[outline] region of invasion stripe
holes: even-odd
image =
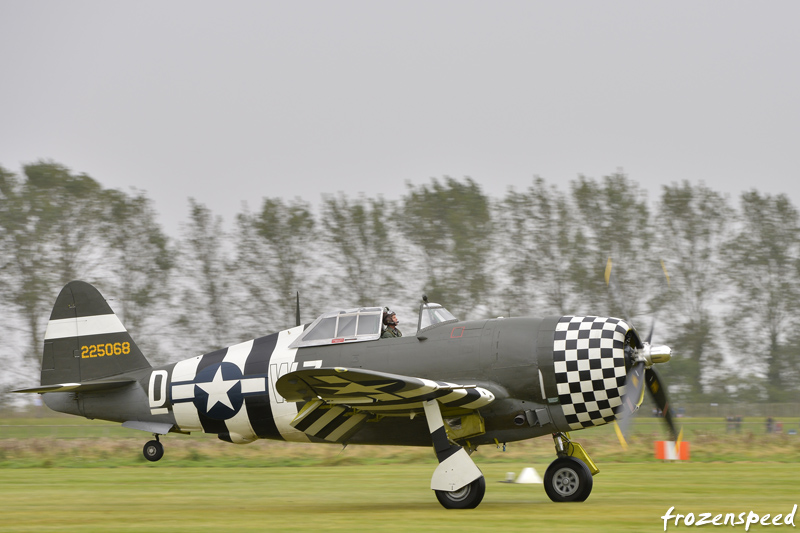
[[[358,413],[351,416],[335,430],[325,437],[328,440],[334,442],[340,442],[345,438],[351,436],[360,425],[365,422],[368,417],[362,413]]]
[[[451,408],[456,407],[466,409],[476,409],[484,406],[494,401],[495,397],[491,392],[480,387],[476,387],[471,389],[464,389],[456,390],[451,392],[443,391],[443,396],[436,398],[442,406]],[[418,409],[425,400],[426,396],[417,399],[399,400],[395,402],[382,402],[368,405],[360,408],[365,411],[371,412],[388,411],[400,411],[410,409]],[[368,403],[357,398],[337,398],[335,402],[344,404],[359,405]],[[461,393],[457,395],[454,393]]]
[[[232,417],[225,422],[229,432],[239,434],[244,440],[249,441],[256,440],[257,436],[251,424],[246,403],[244,401],[239,411]],[[254,344],[254,340],[252,340],[229,347],[223,361],[235,364],[239,367],[240,371],[244,372],[246,362],[252,351]],[[266,376],[262,378],[253,378],[247,379],[248,384],[245,388],[244,379],[240,380],[240,390],[243,395],[246,388],[250,391],[266,393]]]
[[[440,386],[445,384],[422,378],[415,378],[422,382],[422,385],[412,389],[397,392],[396,395],[406,398],[410,398],[420,396],[439,390]]]
[[[324,410],[320,408],[326,405],[322,400],[316,399],[304,405],[295,418],[291,423],[291,426],[299,430],[304,432],[317,420],[324,415]]]
[[[473,403],[477,400],[481,399],[481,393],[473,389],[468,389],[470,390],[465,390],[465,394],[461,398],[456,398],[448,402],[447,403],[447,407],[460,407],[468,405]],[[439,399],[440,403],[445,403],[442,399]]]
[[[192,401],[184,402],[176,402],[176,400],[190,400],[194,398],[194,383],[180,383],[194,380],[202,356],[198,356],[191,359],[179,361],[174,367],[172,373],[172,385],[171,389],[173,414],[178,425],[183,431],[195,431],[202,430],[202,425],[196,407]],[[175,385],[176,382],[180,384]]]
[[[269,438],[280,439],[281,436],[274,422],[268,394],[245,395],[245,403],[252,428],[257,435],[262,438]],[[245,362],[244,376],[260,375],[267,375],[269,368],[269,362],[277,342],[278,334],[277,333],[254,340],[252,352]],[[242,380],[242,391],[249,387],[248,380]]]
[[[302,327],[297,327],[279,332],[275,348],[270,359],[270,377],[268,381],[271,402],[271,408],[276,427],[284,440],[300,442],[309,442],[310,438],[290,425],[298,413],[298,404],[294,402],[288,402],[275,390],[275,382],[283,375],[296,369],[298,364],[296,360],[297,348],[289,348],[295,337],[302,331]]]
[[[45,340],[76,337],[105,334],[126,332],[126,329],[116,315],[112,313],[104,315],[96,315],[83,317],[49,320],[45,335]]]
[[[250,340],[233,346],[228,347],[225,357],[223,359],[224,362],[229,362],[237,365],[244,374],[245,364],[252,350],[254,344],[254,340]]]
[[[449,405],[465,397],[468,393],[466,389],[457,389],[446,395],[438,398],[440,403]]]
[[[343,408],[340,414],[332,421],[323,428],[315,433],[314,437],[321,438],[327,441],[333,441],[330,437],[332,433],[336,432],[339,427],[347,422],[347,421],[353,417],[347,415],[347,411]]]
[[[335,406],[331,408],[312,424],[303,432],[313,435],[318,435],[327,425],[331,423],[347,410],[341,406]]]
[[[486,405],[492,402],[495,398],[494,394],[487,390],[479,387],[473,390],[478,393],[479,397],[470,403],[460,405],[462,408],[471,409],[475,409]],[[470,395],[471,393],[474,391],[470,391]]]

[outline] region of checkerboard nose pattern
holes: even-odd
[[[624,321],[616,318],[563,316],[555,328],[553,354],[555,375],[560,404],[569,426],[573,430],[600,425],[614,421],[616,408],[620,405],[624,394],[626,374],[624,345],[626,334],[632,328]]]

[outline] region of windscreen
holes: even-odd
[[[440,323],[450,321],[457,320],[455,316],[451,314],[448,310],[438,304],[429,304],[422,306],[419,327],[421,329]]]

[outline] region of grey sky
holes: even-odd
[[[800,159],[796,145],[800,136],[799,1],[586,2],[364,1],[32,1],[0,0],[0,165],[17,172],[23,163],[47,157],[99,180],[108,187],[145,189],[171,232],[187,217],[187,197],[193,196],[230,222],[245,200],[255,209],[263,196],[304,197],[316,203],[321,193],[343,191],[399,197],[407,182],[422,183],[435,176],[472,177],[494,196],[501,196],[509,186],[526,187],[536,174],[553,183],[565,183],[581,174],[598,178],[621,168],[656,195],[661,184],[687,179],[733,195],[752,187],[768,193],[786,192],[800,206]]]

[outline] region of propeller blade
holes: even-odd
[[[681,429],[675,442],[676,442],[675,446],[676,452],[679,458],[680,456],[680,450],[681,444],[683,440],[683,429],[681,426]]]
[[[649,344],[653,343],[652,342],[653,335],[657,316],[657,311],[654,316],[652,321],[650,330],[645,342]]]
[[[622,447],[624,451],[628,450],[627,440],[618,422],[615,419],[614,424],[614,428],[617,436]]]
[[[664,260],[662,259],[660,262],[662,269],[663,273],[664,272],[667,283],[668,288],[672,287],[671,286],[670,277],[667,270]]]
[[[673,418],[673,413],[668,398],[666,388],[656,370],[651,367],[645,371],[645,380],[649,391],[657,407],[662,411],[664,419],[669,429],[672,441],[677,441],[678,435]]]
[[[650,330],[645,342],[652,345],[652,340],[654,332],[655,325],[657,321],[658,314],[661,308],[662,307],[657,307],[653,317]],[[660,262],[662,270],[664,273],[667,285],[666,289],[668,290],[671,286],[670,278],[663,259]],[[666,291],[662,289],[662,295]]]
[[[624,450],[628,447],[626,442],[633,413],[638,409],[642,402],[644,393],[645,373],[645,366],[644,362],[639,362],[630,369],[626,378],[625,387],[625,395],[623,396],[622,403],[617,413],[617,418],[618,424],[615,429]]]
[[[623,399],[623,407],[625,407],[625,416],[632,414],[637,410],[643,401],[644,391],[645,362],[640,361],[630,370],[626,378],[626,393]],[[629,390],[628,386],[634,387]]]
[[[622,311],[623,317],[628,325],[634,332],[635,347],[640,350],[643,346],[641,339],[632,322],[624,299],[617,283],[616,277],[611,276],[613,267],[612,258],[609,257],[606,266],[604,276],[605,281],[611,293],[611,295],[615,305]]]
[[[606,266],[604,276],[605,281],[611,293],[611,295],[615,305],[622,311],[623,317],[630,326],[631,323],[624,300],[618,286],[616,278],[611,276],[613,266],[611,257],[609,257]]]
[[[628,449],[627,441],[630,434],[631,423],[634,416],[628,416],[626,417],[615,421],[615,429],[618,438],[624,451]]]
[[[625,394],[622,399],[622,404],[618,410],[615,423],[615,430],[623,448],[627,450],[627,437],[632,417],[643,401],[645,383],[659,409],[660,409],[669,428],[672,440],[676,442],[679,448],[682,434],[678,436],[667,396],[666,388],[658,374],[652,367],[653,363],[661,363],[669,361],[671,354],[671,349],[666,346],[651,346],[659,307],[656,309],[649,332],[644,343],[628,317],[624,301],[620,299],[620,294],[616,281],[612,276],[612,261],[609,256],[605,271],[605,280],[615,302],[625,312],[625,319],[631,328],[632,340],[635,349],[634,356],[635,363],[627,373],[625,385]],[[671,284],[665,263],[662,259],[661,266],[665,276],[668,290]],[[652,368],[645,368],[646,363],[650,364]]]

